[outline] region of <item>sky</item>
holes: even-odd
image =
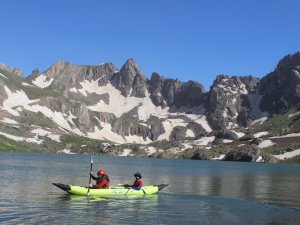
[[[300,1],[296,0],[153,0],[28,0],[1,0],[0,15],[0,63],[4,63],[13,67],[19,67],[27,77],[37,67],[41,72],[46,70],[55,62],[61,60],[84,65],[96,65],[106,62],[112,62],[119,70],[128,58],[134,58],[141,69],[149,79],[154,71],[166,77],[183,81],[194,80],[204,85],[208,91],[217,75],[222,74],[233,76],[250,75],[257,77],[262,77],[273,71],[280,59],[287,55],[300,51],[300,31],[299,27],[300,15]]]

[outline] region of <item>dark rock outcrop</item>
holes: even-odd
[[[296,105],[300,102],[300,52],[290,55],[285,56],[278,64],[275,70],[269,74],[261,80],[260,88],[260,92],[263,96],[261,104],[261,109],[268,112],[273,113],[280,113],[289,108]]]
[[[179,108],[182,107],[187,107],[189,108],[199,106],[204,104],[205,89],[204,86],[196,82],[192,81],[185,82],[181,82],[178,80],[171,79],[167,79],[161,76],[157,73],[153,73],[151,78],[148,83],[152,101],[155,105],[164,107],[166,106]]]
[[[251,76],[239,77],[235,76],[231,77],[224,75],[219,75],[212,85],[208,94],[207,95],[207,117],[209,120],[211,126],[216,130],[220,130],[226,128],[232,128],[240,126],[245,126],[250,118],[248,115],[249,105],[246,98],[244,98],[249,92],[253,92],[259,83],[259,79]]]
[[[244,148],[237,151],[238,150],[233,150],[227,153],[223,159],[225,161],[235,161],[250,162],[254,162],[257,157],[257,150],[253,148],[247,149],[248,148]]]
[[[123,66],[119,72],[115,73],[113,79],[112,83],[117,89],[121,91],[122,95],[127,96],[144,97],[146,96],[147,84],[147,80],[145,76],[141,70],[139,68],[136,63],[134,59],[129,59]]]

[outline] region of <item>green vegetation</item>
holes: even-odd
[[[84,145],[84,144],[96,142],[95,140],[80,136],[70,135],[64,135],[59,139],[65,143],[67,143],[65,144],[71,143],[75,145]]]
[[[281,161],[284,163],[295,164],[300,164],[300,155],[296,156],[292,158]]]
[[[183,141],[185,139],[186,131],[187,130],[186,127],[179,126],[175,126],[170,135],[170,140],[173,141]]]
[[[23,152],[38,151],[38,149],[30,145],[26,144],[23,142],[19,142],[12,140],[0,135],[0,151],[16,151]]]
[[[290,110],[283,114],[279,115],[274,115],[270,118],[260,125],[255,125],[256,129],[253,130],[253,133],[263,131],[268,131],[270,136],[282,135],[290,133],[296,133],[300,132],[300,116],[295,116],[289,117],[289,115],[298,111],[298,105]]]
[[[100,147],[99,145],[105,141],[102,141],[91,139],[85,137],[73,135],[62,135],[60,139],[66,146],[71,148],[73,150],[78,151],[81,147],[82,145],[86,145],[95,149],[101,148]]]
[[[123,114],[119,119],[119,123],[120,121],[122,125],[125,126],[134,125],[138,125],[138,120],[135,116],[134,118],[133,116],[126,113],[127,114]]]
[[[161,123],[160,119],[156,116],[151,115],[147,122],[148,123],[153,126],[158,125],[162,124]]]
[[[27,112],[23,114],[22,117],[26,117],[26,121],[30,124],[33,124],[41,127],[54,128],[58,126],[49,118],[45,116],[41,112],[35,113],[31,113],[33,112],[25,111]]]
[[[300,115],[297,116],[296,115],[293,119],[292,117],[292,120],[289,125],[290,127],[290,132],[293,133],[299,133],[300,131]]]
[[[265,153],[266,152],[273,155],[284,154],[282,153],[293,151],[297,149],[300,149],[300,143],[295,141],[294,142],[286,143],[279,143],[276,145],[265,149]]]

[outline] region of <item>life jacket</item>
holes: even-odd
[[[95,188],[104,189],[108,189],[109,187],[110,180],[108,176],[109,175],[104,174],[104,175],[101,176],[103,177],[98,177],[96,180],[96,184],[92,186]]]
[[[142,187],[143,184],[141,179],[138,180],[137,178],[132,186],[133,187]]]

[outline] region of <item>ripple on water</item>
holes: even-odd
[[[227,198],[212,196],[205,196],[171,193],[160,193],[162,194],[142,197],[96,198],[90,198],[68,195],[58,196],[54,197],[47,205],[43,202],[38,205],[33,206],[27,203],[24,205],[15,206],[1,203],[0,222],[7,224],[31,223],[40,224],[50,223],[57,224],[78,224],[82,223],[101,224],[276,224],[297,224],[300,219],[299,211],[256,201],[234,198]]]

